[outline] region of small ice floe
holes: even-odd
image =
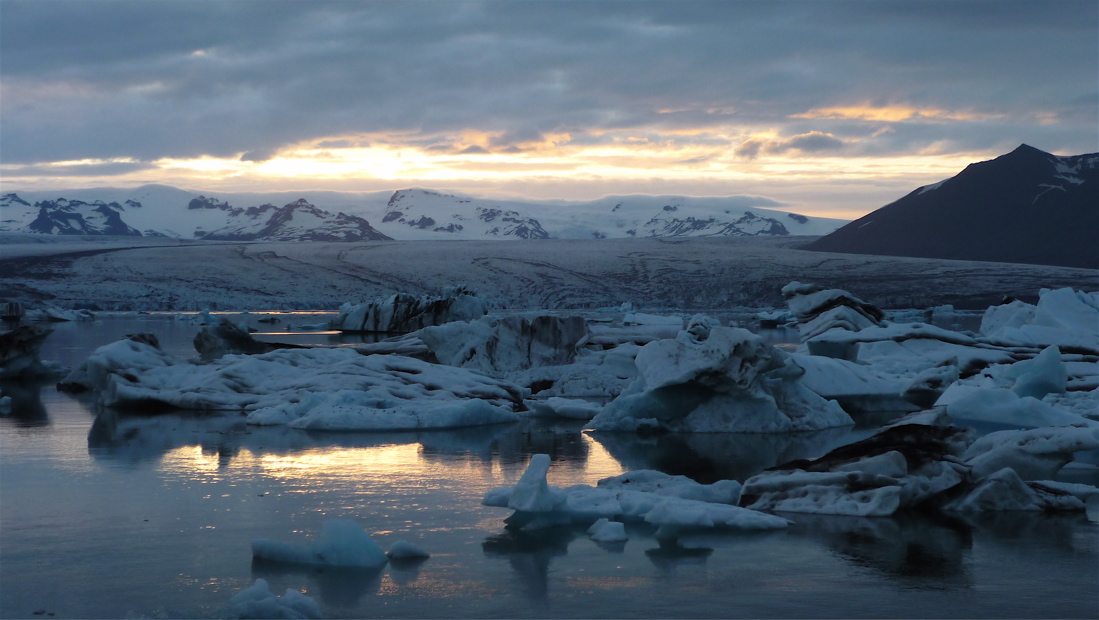
[[[599,518],[587,531],[589,536],[594,542],[613,543],[628,542],[628,536],[626,532],[624,523],[616,521],[612,521],[606,518]]]
[[[684,320],[682,316],[676,316],[660,315],[637,312],[627,312],[623,319],[623,323],[627,325],[638,325],[671,326],[677,329],[682,329],[684,324]]]
[[[267,581],[259,577],[253,585],[239,592],[230,599],[231,607],[228,615],[233,618],[248,619],[314,619],[322,617],[321,611],[314,600],[300,592],[288,588],[280,598],[271,591]]]
[[[529,415],[533,417],[562,418],[585,420],[590,420],[602,410],[602,405],[587,400],[557,397],[550,397],[545,399],[528,399],[525,403],[530,410]]]
[[[1048,485],[1038,482],[1026,482],[1012,469],[1006,467],[976,482],[973,488],[943,505],[942,510],[961,512],[996,511],[1058,511],[1062,510],[1075,511],[1086,511],[1086,503],[1073,493],[1056,485]],[[1099,488],[1091,487],[1095,493],[1099,493]]]
[[[562,489],[549,486],[545,478],[551,463],[548,455],[540,454],[532,457],[527,469],[515,486],[489,491],[482,502],[486,505],[511,508],[515,512],[505,520],[507,527],[527,531],[568,524],[593,524],[600,519],[647,522],[657,526],[657,535],[675,537],[684,530],[704,528],[772,529],[786,527],[789,522],[784,519],[734,505],[740,486],[736,481],[723,481],[714,485],[701,485],[682,476],[672,476],[652,471],[631,472],[617,477],[601,480],[597,486],[577,485]]]
[[[0,415],[9,415],[12,411],[12,397],[5,395],[0,397]]]
[[[410,542],[402,540],[398,540],[392,544],[386,554],[390,560],[397,561],[410,561],[421,560],[429,558],[430,554],[418,546]]]
[[[781,288],[782,295],[786,299],[790,312],[797,320],[802,339],[806,341],[831,329],[838,329],[857,332],[867,327],[881,326],[885,314],[877,307],[861,300],[846,291],[839,289],[828,289],[812,284],[805,284],[794,281]]]
[[[311,545],[305,546],[295,545],[263,539],[252,540],[253,558],[274,562],[303,565],[351,568],[381,568],[388,560],[387,556],[372,538],[355,521],[348,519],[329,519],[323,523],[321,533]]]
[[[470,321],[486,315],[491,304],[466,285],[446,288],[441,295],[417,297],[409,294],[399,293],[367,303],[356,305],[348,303],[341,306],[339,314],[330,324],[332,329],[348,332],[408,333],[429,326],[443,324],[454,321]]]
[[[676,338],[656,341],[642,347],[635,358],[639,378],[592,420],[590,428],[598,430],[629,431],[647,428],[683,432],[782,432],[820,429],[854,424],[849,415],[834,401],[826,400],[806,387],[800,379],[805,372],[783,353],[747,330],[720,326],[712,319],[698,314]]]
[[[330,329],[330,325],[327,321],[322,323],[306,324],[287,324],[285,328],[289,331],[304,331],[308,332],[313,331],[326,331]]]
[[[461,427],[515,421],[529,392],[514,384],[461,368],[454,368],[393,355],[364,356],[345,348],[283,349],[260,355],[229,355],[210,363],[198,364],[180,361],[145,343],[124,340],[99,348],[63,381],[69,385],[101,390],[100,399],[106,406],[164,406],[198,410],[247,412],[249,424],[278,425],[323,430],[412,430]]]
[[[42,308],[29,310],[25,313],[24,318],[29,321],[62,322],[84,322],[94,320],[95,316],[91,311],[85,309],[77,310],[71,310],[63,309],[51,306],[47,306]]]
[[[38,325],[23,325],[13,330],[0,334],[0,379],[37,376],[53,374],[59,370],[56,364],[41,360],[40,351],[45,340],[54,330]]]
[[[768,329],[772,329],[787,325],[791,325],[796,324],[797,320],[791,312],[786,310],[772,310],[759,312],[754,316],[758,320],[760,328]]]
[[[215,316],[211,315],[210,311],[206,310],[202,310],[198,314],[184,318],[189,318],[192,325],[211,325],[216,326],[219,322],[219,318]]]

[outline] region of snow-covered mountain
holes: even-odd
[[[57,192],[18,192],[0,197],[0,231],[36,232],[46,234],[120,234],[232,240],[357,240],[390,238],[400,240],[455,239],[589,239],[647,237],[756,236],[821,235],[834,231],[847,221],[806,216],[770,209],[779,204],[766,198],[750,196],[703,198],[667,196],[612,196],[586,202],[546,201],[503,201],[421,189],[369,193],[313,192],[252,194],[195,192],[161,185],[149,185],[128,189],[103,188]]]
[[[1061,157],[1024,144],[1013,151],[989,161],[971,164],[956,176],[916,190],[898,200],[871,213],[806,246],[810,250],[850,253],[1040,264],[1099,269],[1099,153]]]

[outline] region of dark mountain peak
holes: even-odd
[[[1099,175],[1099,168],[1090,165],[1097,158],[1087,155],[1060,157],[1023,144],[1011,152],[991,160],[969,165],[957,175],[942,182],[921,188],[806,246],[806,249],[835,252],[1055,265],[1096,269],[1099,263]]]

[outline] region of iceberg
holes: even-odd
[[[834,401],[826,400],[800,382],[804,371],[786,355],[747,330],[720,326],[710,318],[699,315],[674,339],[664,339],[647,344],[638,351],[635,362],[638,370],[638,379],[591,421],[590,428],[597,430],[630,431],[649,428],[680,432],[782,432],[820,429],[853,424],[852,418]]]
[[[258,578],[253,585],[239,592],[230,599],[231,606],[230,617],[244,619],[315,619],[322,618],[321,610],[313,599],[295,590],[288,588],[280,598],[271,591],[266,579]]]
[[[509,528],[529,531],[569,524],[593,525],[601,519],[647,522],[657,527],[656,534],[662,537],[676,537],[685,529],[703,528],[772,529],[787,527],[789,520],[734,505],[741,486],[735,481],[721,481],[712,485],[702,485],[681,476],[673,476],[653,471],[639,471],[601,480],[596,487],[576,485],[562,489],[549,486],[545,478],[551,462],[548,455],[540,454],[532,457],[527,469],[515,486],[488,491],[483,500],[484,505],[511,508],[515,512],[505,520]]]
[[[323,522],[321,534],[310,546],[300,546],[263,539],[252,540],[253,558],[274,562],[306,565],[351,568],[381,568],[389,559],[373,539],[355,521],[348,519],[330,519]]]
[[[330,324],[332,328],[346,332],[368,332],[401,333],[412,332],[427,326],[439,325],[454,321],[471,321],[487,314],[488,303],[474,291],[464,286],[446,288],[440,296],[428,296],[418,297],[400,292],[389,297],[358,305],[343,304],[338,315]]]

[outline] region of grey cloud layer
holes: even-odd
[[[1097,20],[1095,1],[919,2],[316,2],[201,2],[6,0],[0,6],[0,146],[5,164],[124,156],[141,160],[206,154],[260,159],[295,141],[352,134],[397,133],[442,144],[463,130],[503,133],[488,147],[514,150],[548,132],[572,132],[580,142],[587,131],[642,128],[651,131],[736,125],[773,127],[784,136],[771,149],[833,150],[880,127],[840,120],[788,119],[809,109],[867,102],[971,110],[1000,116],[996,122],[949,129],[936,122],[913,124],[858,147],[864,150],[912,149],[949,139],[968,149],[1031,140],[1044,149],[1092,149],[1096,122]],[[1040,125],[1034,112],[1057,115],[1061,123]]]

